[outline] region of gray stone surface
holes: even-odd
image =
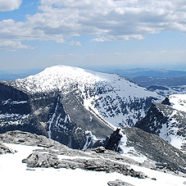
[[[129,176],[135,177],[143,179],[147,177],[143,174],[144,173],[138,172],[119,162],[114,162],[110,160],[101,158],[95,156],[94,158],[90,159],[79,157],[71,159],[66,158],[64,159],[59,159],[56,154],[52,153],[43,152],[39,152],[35,151],[25,159],[21,162],[28,164],[26,165],[30,168],[35,168],[39,167],[43,168],[47,168],[51,167],[56,168],[78,169],[78,168],[91,171],[99,171],[109,173],[116,172],[124,175]]]
[[[124,182],[120,180],[116,180],[114,181],[110,181],[106,184],[108,184],[108,186],[135,186],[126,182]]]
[[[0,143],[0,155],[3,154],[10,153],[12,153],[15,152],[4,145]]]
[[[35,146],[42,147],[35,150],[27,157],[21,161],[27,164],[28,168],[36,168],[38,167],[47,168],[51,167],[56,168],[78,169],[78,168],[91,171],[101,171],[109,173],[112,172],[116,172],[122,174],[140,178],[144,178],[146,177],[143,173],[135,171],[125,164],[124,159],[122,156],[115,152],[101,148],[96,149],[98,150],[93,150],[83,151],[71,149],[57,142],[47,138],[46,137],[19,131],[11,131],[13,132],[8,132],[4,134],[0,134],[0,140],[7,143],[13,143],[18,144]],[[100,153],[100,149],[102,150],[104,149],[104,153]]]

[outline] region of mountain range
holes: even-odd
[[[87,137],[87,133],[90,134],[89,131],[98,138],[104,137],[111,133],[116,127],[122,127],[133,126],[144,117],[149,108],[153,102],[163,98],[156,93],[147,90],[117,75],[94,72],[78,68],[65,66],[55,66],[46,69],[40,73],[23,79],[19,79],[12,81],[1,82],[0,87],[0,131],[3,132],[17,129],[44,135],[61,142],[73,148],[83,148],[86,142]]]
[[[155,183],[149,182],[151,184],[162,184],[162,180],[157,176],[162,172],[174,174],[176,180],[182,180],[186,173],[186,123],[186,98],[185,94],[174,94],[167,97],[156,90],[152,87],[148,89],[142,87],[118,75],[98,72],[83,69],[75,67],[63,66],[56,66],[47,68],[38,74],[11,81],[0,81],[0,155],[8,158],[7,154],[13,154],[18,151],[17,155],[12,156],[12,162],[17,164],[17,156],[22,157],[22,162],[27,165],[27,169],[43,168],[66,169],[76,169],[87,170],[111,173],[116,171],[120,176],[123,175],[143,179],[149,179],[149,171],[153,169],[155,177],[151,179]],[[107,182],[109,186],[130,184],[115,180],[114,182]],[[27,157],[19,154],[27,152],[28,144],[33,151],[27,153]],[[140,166],[143,172],[138,172]],[[132,178],[130,183],[136,183]],[[180,185],[186,184],[182,181]],[[147,183],[146,180],[142,183]]]

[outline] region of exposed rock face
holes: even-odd
[[[166,105],[171,106],[171,105],[170,101],[168,97],[166,97],[162,102],[162,104]]]
[[[60,168],[59,165],[60,162],[57,156],[53,153],[48,153],[44,152],[44,153],[39,152],[35,152],[31,154],[27,157],[27,159],[22,160],[22,163],[26,163],[28,167],[33,168],[41,167],[44,168],[49,168],[51,167],[56,168]]]
[[[11,131],[1,134],[0,135],[0,141],[4,143],[8,143],[19,144],[31,146],[39,146],[48,148],[53,147],[62,147],[66,148],[67,147],[63,145],[56,141],[52,140],[49,139],[44,136],[40,135],[38,135],[26,132],[18,131]]]
[[[126,149],[132,149],[139,154],[141,154],[145,157],[147,157],[155,162],[157,162],[157,166],[159,167],[166,168],[172,171],[179,171],[186,172],[186,169],[183,167],[186,167],[186,155],[182,152],[165,141],[156,135],[148,133],[140,129],[134,127],[132,128],[118,129],[112,133],[110,137],[105,139],[104,141],[95,143],[95,146],[104,146],[105,148],[106,149],[100,148],[102,149],[98,148],[94,150],[100,153],[104,153],[105,149],[114,150],[112,151],[120,152],[124,150],[123,154],[124,153],[129,150]],[[125,138],[126,141],[125,144],[121,144],[122,138]]]

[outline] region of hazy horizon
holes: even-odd
[[[68,66],[81,68],[89,70],[104,72],[109,73],[116,73],[121,71],[125,72],[139,71],[137,72],[144,71],[158,71],[163,73],[164,72],[172,71],[182,72],[186,72],[186,66],[179,68],[173,68],[175,67],[169,68],[151,67],[130,67],[112,66],[86,66],[70,65],[66,65],[66,64],[63,66]],[[52,65],[43,67],[33,68],[26,68],[20,69],[22,68],[14,69],[0,69],[0,74],[4,73],[5,74],[35,74],[40,72],[47,68],[49,68],[53,66],[60,66],[64,64],[56,64]]]

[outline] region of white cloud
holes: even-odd
[[[26,49],[29,47],[23,44],[19,41],[15,40],[0,40],[0,48],[5,48],[13,50],[18,49]]]
[[[145,34],[161,32],[163,30],[174,30],[185,31],[186,27],[186,4],[185,0],[132,0],[128,1],[124,0],[101,0],[97,1],[93,0],[64,0],[66,1],[58,0],[41,0],[40,11],[38,14],[29,17],[29,21],[36,25],[45,32],[49,34],[57,34],[62,33],[66,37],[70,37],[76,35],[90,34],[96,41],[115,40],[142,39]]]
[[[77,47],[81,47],[82,46],[81,42],[72,40],[72,42],[71,40],[69,44],[72,46]]]
[[[63,42],[66,40],[77,40],[78,36],[87,35],[91,37],[94,41],[105,42],[103,41],[117,40],[143,39],[146,34],[151,34],[160,32],[166,30],[174,30],[184,32],[186,31],[186,0],[129,0],[131,1],[123,0],[101,0],[97,1],[93,0],[40,0],[40,4],[38,12],[36,14],[28,16],[25,22],[17,22],[13,20],[5,20],[0,22],[0,38],[4,37],[8,39],[13,38],[21,40],[48,40],[58,42]],[[0,0],[0,2],[9,2],[8,0],[4,1]]]
[[[21,6],[22,0],[0,0],[0,12],[3,11],[1,12],[7,11],[11,11],[17,9]]]

